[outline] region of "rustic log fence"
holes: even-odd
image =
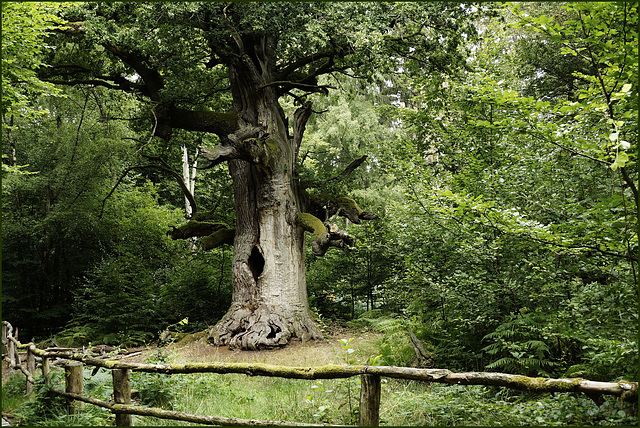
[[[116,415],[116,426],[132,426],[132,415],[149,416],[212,425],[237,426],[324,426],[328,424],[315,424],[279,421],[269,421],[189,414],[182,412],[131,405],[130,371],[165,374],[212,373],[222,374],[238,373],[247,375],[311,380],[345,378],[360,376],[361,382],[359,426],[378,426],[381,391],[381,377],[385,377],[460,385],[491,385],[537,392],[573,392],[593,395],[614,395],[630,401],[637,400],[638,382],[601,382],[575,378],[567,379],[535,378],[513,374],[477,372],[458,373],[443,369],[427,369],[389,366],[329,365],[314,367],[292,367],[255,363],[218,363],[152,364],[128,363],[117,360],[96,358],[85,353],[56,349],[40,350],[32,343],[22,344],[13,336],[11,324],[3,320],[2,327],[3,359],[9,361],[11,369],[17,369],[25,373],[28,393],[33,389],[36,360],[40,358],[43,376],[50,371],[50,360],[54,358],[65,360],[65,391],[50,389],[54,393],[67,398],[70,412],[77,412],[83,402],[106,408]],[[83,365],[111,370],[113,381],[113,403],[82,395],[83,389]],[[21,362],[17,349],[26,349],[26,368]]]

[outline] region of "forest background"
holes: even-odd
[[[412,354],[404,330],[409,325],[436,357],[436,366],[454,370],[487,370],[557,377],[583,377],[595,380],[638,379],[638,357],[637,32],[637,2],[578,3],[485,4],[474,22],[475,33],[464,40],[465,64],[449,72],[418,75],[407,69],[363,79],[345,75],[327,76],[328,96],[310,95],[315,107],[301,149],[300,175],[354,198],[381,219],[358,226],[355,251],[330,250],[322,259],[306,251],[309,302],[320,324],[338,320],[385,331],[380,350],[384,363],[404,365]],[[55,86],[40,75],[54,49],[48,44],[54,26],[65,26],[56,16],[67,4],[3,3],[2,104],[2,317],[20,328],[22,339],[56,339],[71,344],[137,345],[154,341],[162,330],[188,319],[179,329],[196,332],[214,324],[227,311],[231,297],[231,249],[225,245],[205,252],[192,241],[171,241],[166,231],[185,222],[185,198],[176,180],[185,168],[195,177],[195,199],[229,225],[234,223],[229,176],[224,166],[193,172],[197,146],[215,146],[210,134],[176,131],[168,147],[150,137],[144,102],[132,95],[98,85]],[[368,160],[343,180],[335,174],[365,154]],[[143,146],[155,155],[153,168],[142,155]],[[293,111],[295,98],[285,98],[283,108]],[[341,218],[341,227],[348,231],[353,225]]]

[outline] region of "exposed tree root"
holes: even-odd
[[[321,336],[315,325],[308,314],[293,311],[283,312],[281,308],[271,308],[266,305],[262,305],[255,308],[249,306],[241,307],[232,307],[228,313],[214,326],[209,331],[208,341],[217,346],[228,346],[233,349],[253,350],[274,348],[284,346],[294,339],[305,341],[316,339]]]

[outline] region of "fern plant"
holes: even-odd
[[[483,341],[488,340],[492,342],[482,350],[491,357],[492,361],[484,367],[488,370],[498,370],[511,373],[535,376],[550,376],[549,372],[558,364],[549,358],[551,351],[550,347],[546,341],[547,336],[543,332],[546,316],[532,312],[518,314],[496,328],[496,330],[484,336]]]

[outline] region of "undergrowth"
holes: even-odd
[[[265,420],[354,425],[358,424],[360,383],[359,377],[315,381],[247,376],[240,374],[201,374],[169,375],[133,372],[131,376],[134,404],[175,410],[195,414]],[[611,397],[599,407],[589,398],[580,394],[531,394],[493,387],[431,384],[413,381],[382,378],[381,425],[406,426],[436,425],[442,426],[615,425],[637,425],[637,408]],[[48,393],[50,385],[61,385],[62,380],[60,374],[48,383],[39,377],[33,394],[27,398],[24,394],[24,378],[17,375],[3,385],[3,412],[6,400],[14,400],[16,419],[29,426],[101,426],[113,424],[113,416],[103,409],[85,403],[79,414],[67,415],[65,400]],[[334,364],[386,364],[383,354],[376,354],[381,348],[389,350],[388,358],[407,344],[403,342],[395,344],[387,338],[400,335],[401,327],[392,319],[379,324],[391,327],[383,340],[378,335],[371,339],[341,339],[334,349]],[[104,369],[93,371],[87,367],[84,374],[84,394],[104,400],[111,400],[111,372]],[[182,361],[180,356],[167,348],[160,348],[147,357],[147,363],[169,363]],[[134,416],[134,425],[157,426],[172,426],[193,425],[185,422]]]

